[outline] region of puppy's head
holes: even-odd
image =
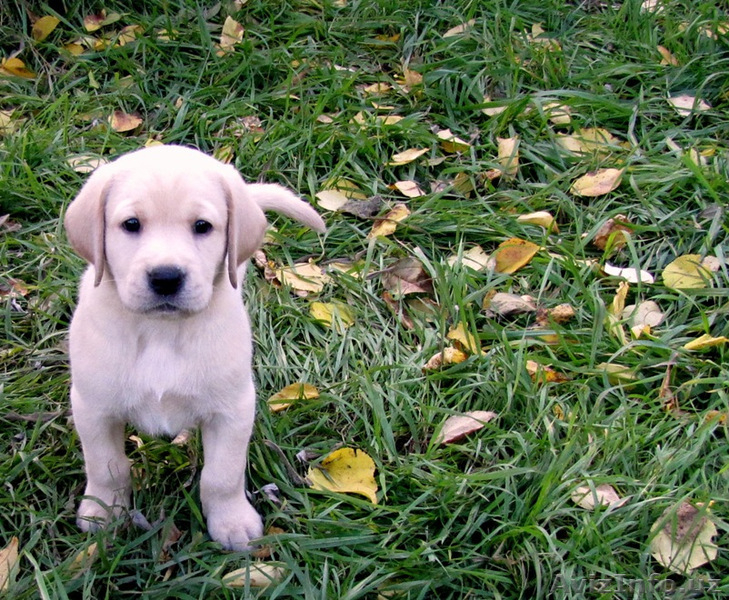
[[[71,246],[95,269],[95,286],[104,280],[115,286],[122,303],[131,311],[159,315],[173,315],[198,312],[208,306],[217,285],[237,285],[237,269],[261,244],[267,224],[263,210],[271,208],[285,213],[319,230],[323,230],[323,222],[311,207],[280,186],[244,183],[237,171],[198,151],[176,146],[159,146],[133,152],[97,169],[68,208],[65,218],[65,225]]]

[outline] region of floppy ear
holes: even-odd
[[[223,171],[224,178],[223,187],[226,195],[227,213],[227,250],[228,274],[231,285],[236,288],[238,283],[237,268],[252,255],[262,244],[267,226],[267,221],[263,212],[252,199],[247,186],[238,172],[232,167],[227,166]]]
[[[103,276],[105,260],[105,213],[106,201],[112,182],[112,173],[110,165],[105,165],[96,169],[84,185],[77,196],[70,204],[65,215],[64,224],[70,244],[78,254],[93,266],[95,270],[94,286],[98,286]]]

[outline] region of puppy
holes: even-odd
[[[263,532],[262,519],[248,501],[245,490],[245,466],[255,410],[255,394],[251,365],[252,344],[249,322],[238,285],[243,281],[246,261],[261,244],[267,225],[263,210],[279,211],[322,233],[326,226],[315,210],[280,185],[244,183],[237,171],[198,151],[177,146],[157,146],[133,152],[95,170],[66,211],[65,226],[71,246],[90,264],[82,279],[77,307],[70,326],[71,400],[75,424],[81,440],[87,478],[85,494],[78,511],[77,524],[85,531],[99,528],[130,506],[130,464],[124,453],[125,425],[128,421],[147,433],[175,435],[184,428],[201,427],[205,459],[199,489],[210,536],[228,550],[245,550]]]

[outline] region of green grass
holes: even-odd
[[[17,51],[36,79],[0,78],[0,110],[14,110],[11,128],[0,135],[0,214],[10,218],[0,229],[2,332],[0,547],[17,535],[22,558],[7,597],[24,598],[571,598],[634,597],[625,585],[644,586],[636,597],[663,598],[668,586],[704,586],[704,598],[724,598],[729,591],[728,430],[710,411],[729,416],[728,347],[688,353],[681,346],[702,334],[729,336],[726,251],[729,186],[729,38],[705,35],[729,20],[723,3],[672,0],[659,15],[640,11],[640,2],[432,2],[293,0],[248,2],[233,15],[247,31],[232,54],[217,58],[214,47],[230,4],[212,12],[185,0],[98,4],[74,0],[34,3],[36,15],[56,14],[62,22],[44,42],[32,41],[26,4],[10,0],[0,10],[0,50],[5,58]],[[83,262],[67,246],[59,218],[86,178],[67,163],[69,155],[116,156],[153,139],[197,147],[211,153],[229,146],[244,177],[284,183],[311,200],[330,178],[344,177],[390,204],[406,201],[412,213],[388,239],[367,240],[371,221],[323,210],[329,231],[320,238],[281,218],[267,257],[283,265],[312,256],[321,264],[337,259],[359,259],[366,273],[381,271],[407,255],[419,258],[433,281],[434,319],[414,318],[414,329],[406,329],[385,304],[381,278],[337,275],[321,294],[304,298],[272,285],[252,266],[245,291],[254,328],[260,408],[249,468],[251,491],[273,482],[281,489],[281,506],[255,494],[266,524],[285,531],[266,540],[285,575],[264,590],[226,588],[221,576],[250,562],[248,555],[224,552],[207,538],[196,491],[202,452],[197,438],[181,447],[146,437],[128,447],[137,472],[136,508],[153,524],[149,531],[120,523],[114,533],[81,534],[73,522],[84,479],[79,442],[66,413],[68,381],[65,335]],[[650,528],[663,512],[685,499],[713,503],[719,557],[687,577],[672,574],[650,557]],[[274,442],[301,476],[307,469],[294,457],[304,449],[323,456],[341,444],[362,449],[376,461],[380,503],[374,506],[362,497],[312,491],[293,482],[280,455],[263,441]],[[618,281],[584,265],[586,258],[646,269],[656,276],[655,285],[631,285],[627,303],[655,299],[667,316],[651,337],[622,343],[605,325]],[[546,309],[568,301],[577,313],[570,322],[552,325],[556,344],[542,338],[531,316],[492,318],[480,306],[491,291],[531,294]],[[479,243],[488,253],[513,236],[545,246],[528,266],[511,275],[448,266],[447,257]],[[70,57],[58,49],[83,34],[82,18],[104,7],[123,16],[100,33],[137,23],[145,33],[135,42]],[[707,289],[683,292],[664,287],[659,273],[677,256],[689,253],[718,256],[722,264]],[[376,100],[406,118],[394,125],[351,123],[359,111],[376,112],[361,87],[378,82],[394,84],[404,65],[422,75],[424,83],[408,92],[391,91]],[[444,336],[458,322],[479,338],[485,353],[439,371],[423,372],[425,362],[448,343]],[[574,156],[559,147],[556,134],[603,126],[625,143],[603,156]],[[458,443],[441,446],[430,441],[448,416],[470,410],[493,410],[500,417]],[[594,168],[626,167],[621,187],[594,200],[570,194],[571,181]],[[588,512],[570,501],[571,491],[585,481],[611,484],[628,502],[621,507]],[[634,225],[629,246],[610,257],[590,243],[603,221],[625,213]],[[484,182],[481,174],[496,166],[497,137],[520,136],[521,165],[516,179]],[[311,319],[310,301],[346,301],[357,320],[346,332],[329,329]],[[271,394],[298,380],[315,384],[322,396],[272,415],[264,403]],[[387,187],[398,180],[414,179],[426,190],[463,173],[477,188],[467,198],[449,187],[409,201]],[[711,105],[709,112],[684,118],[665,99],[681,93],[696,94]],[[137,113],[145,121],[131,134],[117,134],[103,124],[114,109]],[[527,359],[551,366],[570,378],[564,383],[535,384],[525,370]],[[559,234],[516,222],[516,215],[548,209],[559,221]],[[438,146],[434,129],[447,128],[473,145],[463,154],[445,154]],[[627,366],[637,375],[632,385],[614,384],[597,365],[608,361]],[[386,166],[391,154],[415,147],[430,148],[422,160],[400,167]],[[573,123],[556,127],[544,113],[549,101],[569,105]],[[535,22],[561,45],[557,52],[526,39]],[[661,387],[670,364],[670,387],[682,412],[665,411]],[[708,154],[707,166],[699,167],[674,150],[670,142]],[[258,116],[266,134],[237,134],[238,119]],[[88,568],[73,568],[74,558],[95,543],[98,553]],[[508,109],[497,117],[483,115],[485,93]],[[475,19],[467,35],[443,38],[448,28]],[[674,53],[679,66],[660,66],[659,43]],[[168,550],[162,549],[173,523],[184,533]],[[25,296],[12,286],[12,280],[25,282]]]

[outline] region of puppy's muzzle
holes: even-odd
[[[147,273],[147,278],[149,287],[157,296],[167,298],[174,296],[183,288],[186,276],[185,272],[179,267],[172,265],[167,265],[154,268]]]

